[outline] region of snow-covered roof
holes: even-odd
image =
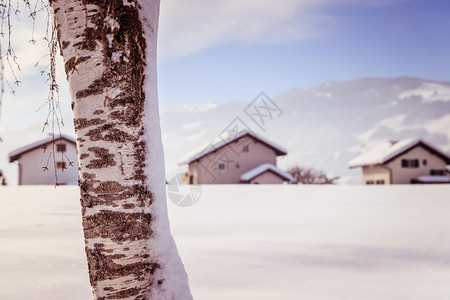
[[[259,166],[241,175],[240,178],[243,181],[249,181],[259,175],[262,174],[267,171],[271,171],[275,173],[281,177],[289,181],[292,180],[292,175],[289,173],[280,169],[272,164],[268,163]]]
[[[64,139],[75,144],[76,144],[76,141],[74,137],[68,135],[63,134],[59,135],[55,135],[55,137],[50,136],[47,138],[38,141],[28,145],[15,150],[9,153],[9,162],[12,162],[16,160],[23,154],[30,151],[43,146],[53,141],[57,141],[61,139]]]
[[[450,161],[450,156],[437,148],[426,142],[420,139],[404,139],[406,140],[395,141],[397,142],[389,141],[382,142],[370,150],[360,155],[353,159],[349,163],[349,167],[352,168],[365,166],[372,165],[383,164],[391,160],[419,144],[432,151],[441,157],[448,162]]]
[[[178,164],[188,164],[205,156],[212,152],[216,151],[217,149],[221,148],[242,137],[246,135],[252,136],[253,138],[257,139],[261,142],[274,149],[277,155],[287,155],[287,150],[283,147],[265,138],[258,135],[253,132],[247,130],[243,130],[233,135],[226,138],[213,141],[212,145],[203,148],[203,150],[193,155],[186,159],[181,160]]]
[[[423,183],[450,183],[450,178],[449,176],[441,175],[443,176],[429,175],[423,175],[425,176],[421,176],[417,177],[417,181]]]

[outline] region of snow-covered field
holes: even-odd
[[[432,186],[225,186],[203,186],[201,199],[194,207],[180,208],[168,203],[173,232],[188,273],[194,299],[215,300],[344,299],[384,300],[393,299],[450,299],[450,185]],[[8,187],[0,189],[0,300],[46,299],[83,300],[92,299],[85,261],[77,187]]]

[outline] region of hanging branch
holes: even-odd
[[[51,8],[47,0],[1,0],[0,5],[0,112],[0,121],[1,119],[1,110],[3,95],[5,88],[15,95],[16,89],[20,84],[17,74],[21,71],[18,58],[13,47],[13,17],[19,21],[20,8],[24,6],[26,8],[28,16],[32,21],[32,27],[30,43],[36,46],[37,42],[35,35],[36,33],[36,16],[43,15],[46,17],[45,32],[43,39],[46,43],[48,50],[48,54],[38,59],[35,65],[36,68],[44,58],[48,58],[48,63],[40,73],[42,76],[46,76],[46,81],[49,89],[47,99],[43,105],[35,111],[40,111],[43,107],[47,107],[48,112],[44,122],[42,132],[48,128],[51,132],[52,140],[52,150],[49,154],[53,159],[56,181],[57,179],[56,171],[57,169],[55,156],[55,145],[56,139],[61,136],[61,126],[64,126],[60,104],[60,99],[59,88],[56,78],[56,58],[59,48],[57,40],[57,34],[52,17]],[[11,78],[5,77],[5,65],[10,74]],[[73,164],[66,155],[62,160],[66,160],[71,165]],[[49,165],[47,160],[47,164],[43,169],[48,171]]]

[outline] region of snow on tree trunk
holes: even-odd
[[[86,251],[91,283],[96,299],[192,299],[187,282],[187,276],[170,233],[166,205],[164,163],[160,134],[156,84],[156,44],[159,10],[159,0],[52,0],[51,4],[53,9],[60,47],[71,92],[79,162],[79,180]]]

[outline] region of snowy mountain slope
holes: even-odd
[[[250,129],[288,149],[288,156],[278,158],[279,167],[286,169],[295,164],[304,165],[321,169],[331,176],[341,176],[341,183],[360,183],[360,169],[349,170],[347,165],[350,160],[369,148],[377,141],[420,137],[450,154],[450,82],[441,82],[415,78],[402,77],[389,79],[377,78],[366,78],[343,82],[327,82],[310,88],[296,88],[279,95],[268,95],[282,112],[273,113],[271,120],[266,117],[264,131],[245,113],[245,109],[252,106],[253,99],[247,99],[220,104],[212,102],[178,106],[170,105],[161,100],[160,106],[167,175],[168,179],[180,172],[187,170],[187,166],[180,166],[176,163],[188,154],[201,149],[229,128],[231,124],[238,124],[243,129]],[[6,157],[9,152],[27,143],[46,137],[41,131],[43,125],[39,124],[25,129],[0,133],[4,141],[0,146],[0,168],[4,171],[10,183],[17,182],[17,166],[7,162]],[[73,130],[70,112],[64,118],[67,127],[62,131],[67,133]]]

